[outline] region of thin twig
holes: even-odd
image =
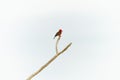
[[[72,44],[72,42],[70,43],[60,52],[58,53],[60,54],[67,50]]]
[[[56,43],[56,55],[58,52],[58,45],[60,38],[61,37],[58,37]]]

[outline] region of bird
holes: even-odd
[[[54,38],[54,40],[56,36],[57,36],[61,37],[62,31],[62,29],[58,29],[60,30],[55,34]]]

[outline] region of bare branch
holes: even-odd
[[[58,52],[58,45],[60,38],[60,36],[59,36],[56,42],[56,55]]]
[[[39,69],[35,72],[29,77],[28,76],[27,80],[30,80],[39,73],[46,67],[53,61],[61,54],[65,51],[70,47],[72,43],[70,43],[60,52],[58,52],[58,46],[57,48],[60,38],[59,36],[56,42],[56,54],[45,64]]]
[[[72,44],[72,42],[70,43],[60,52],[58,53],[62,53],[68,49]]]

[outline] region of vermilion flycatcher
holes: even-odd
[[[57,36],[61,37],[62,31],[62,29],[58,29],[60,30],[55,34],[54,38],[54,40],[56,36]]]

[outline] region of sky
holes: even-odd
[[[0,3],[0,76],[0,80],[25,80],[33,73],[37,70],[43,65],[51,58],[55,55],[55,45],[56,39],[53,38],[56,32],[61,28],[63,31],[61,39],[59,43],[59,52],[68,44],[72,42],[71,47],[61,55],[40,73],[31,80],[74,80],[120,80],[120,35],[120,9],[119,0],[18,0],[2,0]]]

